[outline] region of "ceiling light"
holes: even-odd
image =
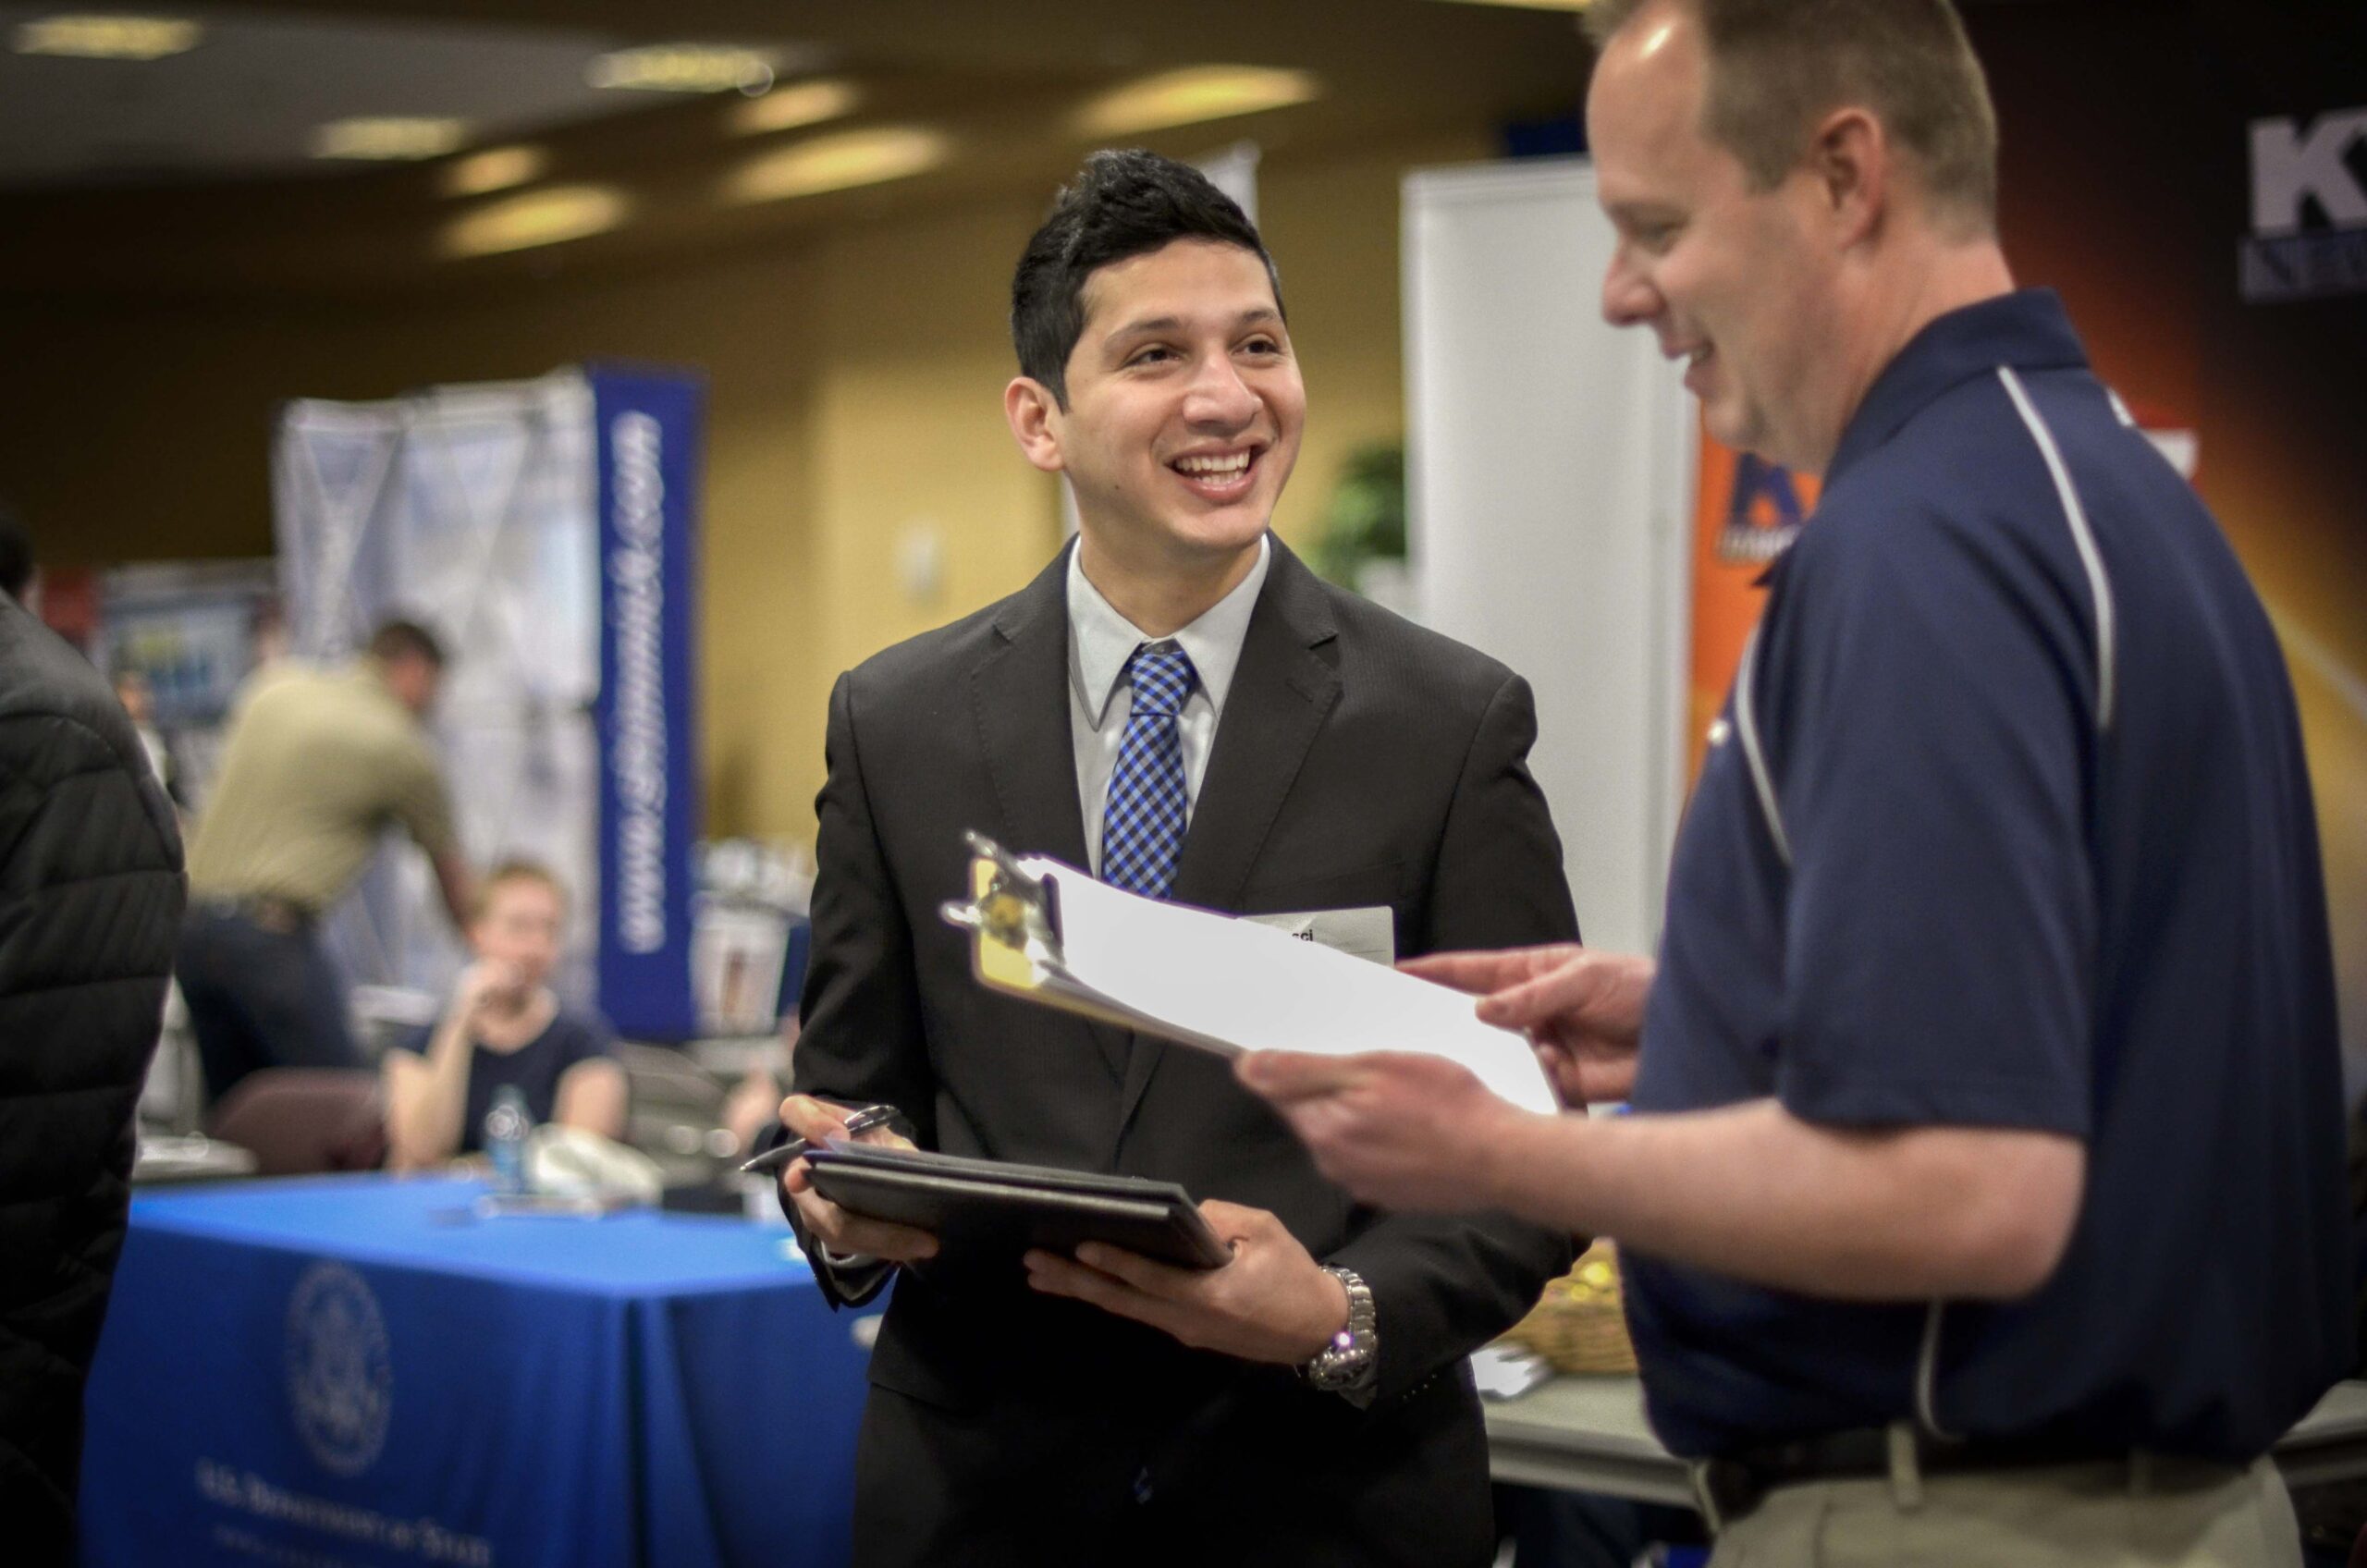
[[[449,118],[381,116],[350,118],[323,125],[313,132],[313,155],[321,158],[368,160],[417,160],[439,156],[457,150],[466,136],[465,121]]]
[[[452,220],[443,230],[439,247],[448,257],[468,257],[488,255],[574,239],[612,229],[623,222],[631,207],[624,194],[610,187],[590,185],[561,186],[504,198],[484,204]]]
[[[840,117],[852,111],[861,101],[861,90],[850,81],[820,79],[779,86],[734,107],[730,115],[732,130],[743,134],[755,134],[796,129]]]
[[[542,176],[549,162],[548,153],[540,147],[518,145],[487,149],[457,160],[441,170],[440,182],[445,194],[456,196],[482,195],[523,185]]]
[[[18,54],[141,61],[153,60],[186,52],[195,46],[202,35],[202,26],[191,20],[152,17],[76,14],[53,16],[18,24],[14,32],[13,48]]]
[[[696,93],[738,91],[754,95],[764,92],[773,82],[775,57],[768,54],[736,46],[670,43],[619,51],[598,56],[587,67],[586,80],[593,87]]]
[[[912,177],[942,164],[950,154],[950,141],[939,132],[917,127],[889,127],[826,135],[757,156],[742,165],[727,180],[723,191],[727,201],[745,203],[792,198]]]
[[[1302,71],[1260,67],[1211,66],[1184,68],[1150,77],[1106,93],[1089,102],[1077,115],[1076,128],[1086,136],[1098,139],[1246,114],[1303,103],[1317,97],[1321,90],[1315,78]]]

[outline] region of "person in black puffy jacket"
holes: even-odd
[[[153,1048],[184,900],[181,846],[171,808],[109,684],[80,655],[5,595],[0,595],[0,1510],[10,1563],[70,1562],[82,1429],[82,1394],[126,1230],[137,1099]]]

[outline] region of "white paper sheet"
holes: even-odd
[[[1099,1011],[1126,1016],[1145,1031],[1228,1055],[1266,1048],[1339,1056],[1385,1050],[1432,1054],[1463,1064],[1497,1096],[1525,1109],[1551,1113],[1561,1107],[1526,1037],[1479,1023],[1472,998],[1262,925],[1127,893],[1047,857],[1025,857],[1020,866],[1057,888],[1063,964],[1045,976],[1045,986]]]

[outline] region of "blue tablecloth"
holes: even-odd
[[[82,1492],[83,1562],[110,1568],[270,1563],[321,1568],[457,1563],[477,1568],[842,1564],[847,1558],[853,1442],[864,1394],[865,1355],[852,1314],[829,1312],[787,1231],[729,1219],[640,1213],[595,1219],[476,1215],[474,1182],[341,1177],[138,1196],[91,1383]]]

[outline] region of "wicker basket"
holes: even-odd
[[[1550,1283],[1534,1309],[1502,1336],[1534,1352],[1560,1372],[1588,1374],[1634,1374],[1637,1366],[1625,1320],[1615,1250],[1611,1243],[1598,1240],[1580,1258],[1571,1273]]]

